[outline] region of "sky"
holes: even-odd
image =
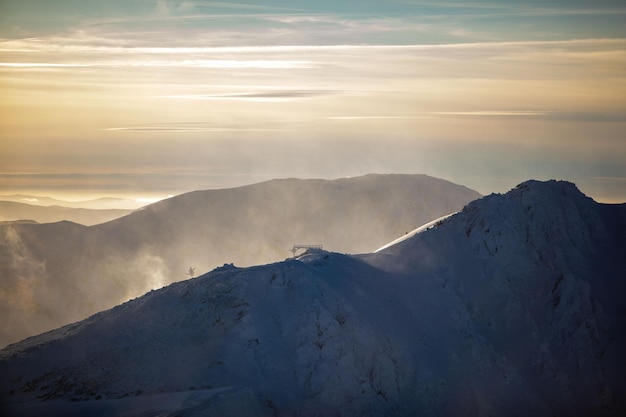
[[[504,192],[527,179],[563,179],[575,182],[584,193],[602,202],[626,202],[626,6],[622,0],[489,1],[351,0],[187,1],[175,0],[0,0],[0,194],[25,193],[72,199],[113,195],[157,198],[193,190],[236,186],[276,178],[335,178],[373,173],[423,173],[462,184],[483,193]]]

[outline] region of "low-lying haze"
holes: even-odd
[[[282,260],[291,255],[289,251],[294,244],[322,244],[328,250],[350,253],[369,252],[428,221],[458,210],[480,196],[474,190],[439,179],[417,175],[369,175],[361,177],[331,181],[286,179],[269,181],[245,187],[192,192],[150,205],[119,219],[89,227],[69,222],[42,224],[14,223],[0,224],[0,342],[0,346],[79,319],[175,281],[189,278],[188,271],[191,266],[199,274],[226,263],[247,266]]]
[[[4,195],[16,192],[55,196],[110,195],[160,197],[192,190],[235,186],[278,177],[334,178],[374,172],[425,173],[472,187],[480,192],[505,191],[527,178],[572,180],[597,201],[626,201],[626,150],[623,133],[626,129],[626,29],[623,24],[626,11],[622,1],[505,2],[352,1],[314,2],[285,0],[236,2],[142,0],[77,2],[73,1],[13,0],[0,3],[0,189]]]

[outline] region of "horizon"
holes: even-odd
[[[464,186],[479,193],[483,197],[493,193],[498,194],[504,194],[513,189],[521,183],[532,180],[541,181],[548,181],[552,180],[572,182],[584,194],[599,203],[606,204],[617,204],[626,203],[626,198],[622,199],[618,197],[604,196],[604,198],[592,195],[585,186],[570,180],[555,178],[547,178],[543,179],[531,178],[520,180],[506,189],[483,192],[470,186],[447,179],[421,173],[368,173],[360,175],[339,177],[324,177],[320,176],[306,177],[276,177],[261,179],[254,181],[229,184],[212,188],[181,190],[170,190],[171,193],[148,191],[120,191],[112,190],[103,192],[95,190],[65,191],[59,191],[39,189],[27,190],[19,190],[15,192],[0,192],[0,201],[15,201],[16,196],[22,197],[22,203],[46,206],[36,201],[29,201],[29,198],[42,199],[48,198],[71,204],[86,203],[93,203],[103,199],[103,206],[97,209],[112,208],[110,200],[117,200],[134,204],[139,208],[187,193],[198,191],[208,191],[243,187],[273,180],[293,179],[304,180],[310,179],[335,180],[370,175],[424,175]],[[120,206],[119,208],[129,208]]]
[[[32,194],[76,200],[109,196],[153,199],[195,190],[230,188],[277,178],[338,178],[374,173],[421,173],[463,185],[484,194],[505,192],[527,179],[571,181],[597,202],[626,202],[626,97],[623,93],[626,83],[626,7],[619,0],[602,0],[591,5],[581,1],[529,2],[518,4],[502,0],[479,2],[435,2],[418,0],[314,2],[281,0],[237,2],[159,0],[75,2],[71,1],[9,0],[0,5],[0,194]]]

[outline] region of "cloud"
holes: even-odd
[[[170,8],[167,0],[157,0],[155,6],[154,15],[160,17],[166,16],[170,16]]]
[[[181,1],[177,9],[180,12],[185,12],[189,11],[193,9],[196,3],[195,3],[191,1],[183,0],[185,1]]]
[[[423,116],[397,116],[375,115],[361,115],[359,116],[331,116],[326,118],[330,120],[347,121],[372,120],[387,120],[391,121],[398,120],[412,120],[427,119],[431,119],[434,117],[425,115]]]
[[[477,111],[448,111],[430,112],[434,116],[484,117],[513,117],[536,118],[542,118],[553,121],[578,122],[626,122],[626,114],[617,112],[605,111],[599,113],[589,112],[563,111],[527,110],[481,110]]]
[[[300,10],[295,8],[282,6],[274,6],[257,4],[247,3],[225,2],[203,1],[201,2],[187,1],[183,3],[188,3],[193,6],[199,8],[217,8],[237,10],[260,11],[274,12],[279,11],[294,12],[292,11]]]
[[[57,63],[33,62],[26,63],[22,62],[0,62],[0,67],[17,68],[26,68],[24,69],[33,68],[46,68],[44,67],[53,68],[70,68],[89,67],[93,65],[85,64],[73,64],[69,63],[65,64]]]
[[[582,2],[582,6],[570,1],[563,1],[558,7],[552,3],[548,5],[543,2],[514,2],[492,1],[458,2],[460,1],[437,2],[417,0],[406,0],[405,3],[419,7],[429,16],[471,18],[536,16],[606,15],[625,14],[626,8],[618,1],[600,1],[594,2],[594,7],[589,7],[587,2]]]
[[[487,117],[526,117],[549,116],[552,112],[544,111],[518,110],[498,110],[486,111],[461,111],[439,112],[432,112],[431,114],[435,115],[446,116],[464,116]]]
[[[103,129],[106,131],[149,131],[172,132],[191,132],[195,133],[200,132],[213,132],[217,133],[224,132],[285,132],[292,131],[292,129],[252,128],[212,127],[187,127],[183,126],[175,127],[151,126],[134,126],[132,127],[112,127]]]
[[[626,38],[577,39],[573,40],[483,42],[430,44],[332,44],[324,45],[302,44],[297,45],[229,46],[192,46],[168,46],[143,46],[131,43],[124,45],[106,38],[87,36],[82,32],[69,37],[54,37],[0,41],[0,49],[6,61],[28,65],[34,54],[48,54],[53,63],[72,65],[85,64],[81,62],[66,62],[70,60],[87,61],[92,65],[168,65],[233,68],[239,67],[300,68],[311,68],[318,63],[318,59],[285,59],[287,54],[301,54],[307,56],[312,53],[399,53],[412,54],[406,58],[471,58],[534,57],[530,54],[549,53],[561,58],[586,56],[597,59],[625,59]],[[250,59],[255,56],[266,56],[274,59]],[[471,51],[472,55],[463,55]]]
[[[195,94],[155,96],[155,98],[193,100],[233,100],[240,101],[263,102],[291,101],[295,100],[327,96],[340,93],[339,91],[331,90],[271,90],[267,91],[244,92],[230,93],[208,94],[201,95]]]
[[[157,18],[167,18],[179,13],[184,13],[192,10],[197,3],[191,1],[183,0],[156,0],[156,3],[154,7],[153,16]]]

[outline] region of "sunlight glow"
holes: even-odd
[[[130,185],[144,188],[149,181],[126,174],[155,171],[188,173],[189,177],[173,177],[161,194],[237,183],[269,176],[318,175],[333,177],[378,172],[423,172],[458,181],[483,191],[503,191],[527,176],[584,180],[604,195],[615,194],[621,187],[590,178],[626,177],[623,133],[626,128],[626,32],[621,19],[626,10],[611,3],[589,7],[569,3],[556,7],[538,3],[362,2],[358,11],[346,4],[275,4],[161,1],[121,6],[108,5],[105,17],[94,1],[69,9],[64,4],[35,10],[16,1],[9,9],[23,12],[0,14],[0,165],[8,175],[0,178],[0,187],[84,188]],[[204,175],[207,166],[231,174],[231,180]],[[55,177],[60,172],[82,172],[84,176]],[[33,171],[44,173],[37,177],[19,174]]]

